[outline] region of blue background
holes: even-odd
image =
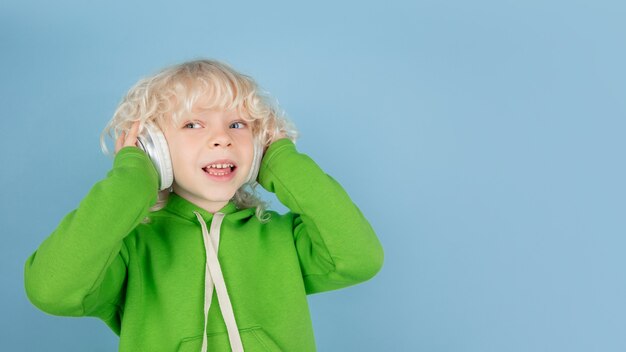
[[[0,351],[116,351],[118,339],[100,320],[48,316],[30,305],[23,290],[23,264],[28,256],[109,169],[112,161],[100,153],[98,137],[124,93],[140,78],[171,64],[200,57],[217,58],[252,76],[278,100],[302,133],[297,145],[343,185],[375,227],[386,251],[384,268],[374,279],[358,286],[309,297],[319,351],[626,351],[625,185],[626,7],[622,1],[316,1],[91,1],[30,2],[6,0],[0,4],[0,40],[1,164]]]

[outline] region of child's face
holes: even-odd
[[[177,194],[195,204],[211,212],[215,212],[221,209],[244,183],[250,171],[253,158],[253,137],[251,126],[235,111],[211,110],[194,110],[189,116],[185,116],[179,125],[169,124],[162,129],[169,145],[174,177],[173,189]],[[227,165],[225,168],[207,167],[214,164],[232,164],[234,169]]]

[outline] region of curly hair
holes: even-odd
[[[264,148],[282,134],[295,142],[298,134],[293,124],[289,121],[277,102],[258,86],[254,79],[238,72],[225,63],[214,60],[194,60],[166,68],[154,75],[142,79],[133,86],[119,104],[113,116],[101,134],[100,141],[104,154],[110,154],[105,141],[107,135],[115,141],[123,131],[128,131],[134,122],[140,121],[142,125],[148,122],[155,124],[161,128],[167,123],[176,124],[192,111],[199,99],[209,102],[201,108],[212,109],[235,110],[251,124],[252,132],[260,141]],[[258,195],[255,190],[257,183],[239,188],[231,199],[239,209],[254,207],[257,218],[264,223],[270,218],[265,212],[267,205]],[[171,189],[158,192],[158,202],[149,210],[156,211],[161,209],[166,205]]]

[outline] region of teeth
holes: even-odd
[[[234,166],[231,164],[214,164],[207,166],[207,168],[231,168]]]
[[[215,175],[222,176],[228,173],[222,172],[221,173],[215,172],[211,172],[213,171],[209,172],[210,174]]]

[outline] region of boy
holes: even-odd
[[[382,268],[383,250],[370,225],[339,184],[321,170],[308,156],[297,152],[293,140],[296,134],[275,106],[261,93],[253,80],[216,61],[198,60],[171,67],[138,83],[125,97],[104,132],[116,135],[116,154],[112,170],[89,191],[76,210],[70,212],[25,264],[26,293],[33,304],[52,315],[100,317],[120,336],[119,351],[288,351],[315,351],[315,343],[306,295],[350,286],[373,277]],[[268,210],[253,192],[256,181],[291,210],[285,215]],[[154,138],[161,157],[152,155],[149,138]]]

